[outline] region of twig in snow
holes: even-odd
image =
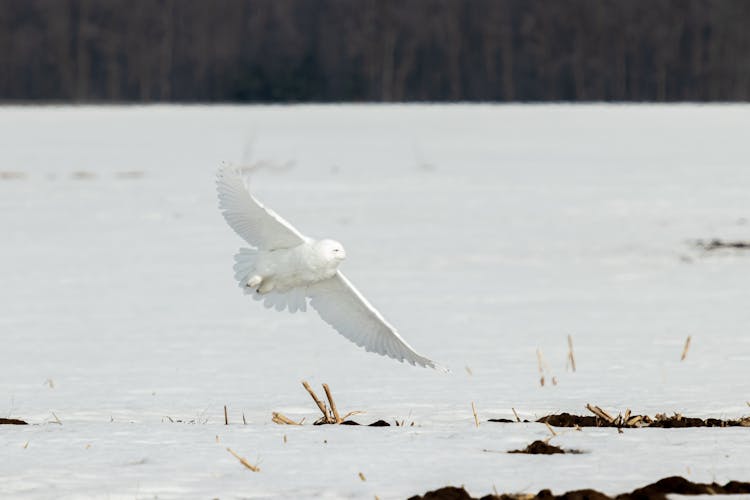
[[[343,416],[342,419],[342,421],[347,419],[351,416],[363,414],[367,413],[364,411],[352,411]]]
[[[680,361],[684,361],[685,360],[689,349],[691,340],[691,336],[688,336],[684,345]]]
[[[545,383],[542,354],[540,349],[537,349],[536,352],[538,364],[538,368],[540,376],[540,385],[543,387]]]
[[[228,406],[224,405],[224,409],[225,425],[229,425],[228,422],[228,414],[227,407]]]
[[[545,424],[550,432],[551,432],[552,436],[553,437],[557,436],[557,434],[554,430],[550,425],[549,423],[545,422]]]
[[[50,422],[51,423],[55,423],[59,425],[63,425],[61,421],[56,414],[52,411],[51,412],[51,413],[55,420]]]
[[[476,408],[474,402],[471,402],[471,405],[474,419],[476,427],[478,428],[480,424],[478,418]]]
[[[586,408],[593,413],[598,417],[607,422],[611,424],[614,423],[614,418],[612,417],[599,407],[597,406],[593,406],[587,403]]]
[[[326,405],[319,399],[312,389],[307,381],[303,381],[302,384],[305,389],[310,395],[322,413],[323,415],[324,422],[331,423],[330,420]]]
[[[576,370],[576,366],[574,353],[573,348],[573,343],[571,335],[568,335],[567,337],[569,349],[568,358],[571,364],[572,371],[575,372]]]
[[[330,410],[326,405],[317,395],[310,386],[307,381],[302,381],[302,385],[309,394],[323,415],[323,416],[313,423],[314,425],[327,424],[340,424],[345,423],[350,416],[366,413],[362,411],[353,411],[346,413],[343,417],[340,415],[328,384],[322,384],[328,401],[330,405]],[[302,425],[305,419],[297,422],[278,412],[272,412],[272,421],[278,424],[293,425]]]
[[[512,411],[516,419],[516,421],[520,423],[521,421],[521,420],[515,409],[515,408],[511,407]]]
[[[330,416],[335,423],[340,423],[343,421],[340,416],[337,409],[329,388],[327,384],[322,384],[322,385],[330,405],[331,416]]]
[[[282,425],[302,425],[302,421],[296,422],[290,419],[282,414],[277,412],[272,412],[272,422]]]
[[[261,470],[260,469],[257,465],[253,465],[248,462],[245,458],[239,455],[231,449],[232,448],[226,447],[227,451],[240,461],[240,463],[250,470],[254,472],[258,472]]]

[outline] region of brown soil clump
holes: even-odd
[[[750,241],[727,241],[719,239],[713,239],[709,241],[704,241],[700,240],[696,242],[696,245],[704,250],[709,251],[723,249],[750,250]]]
[[[566,413],[560,413],[562,414],[557,414],[545,416],[536,421],[542,423],[547,423],[552,426],[559,427],[588,427],[611,426],[609,423],[595,416],[583,416]]]
[[[664,414],[658,414],[652,418],[647,415],[637,415],[625,417],[619,416],[609,421],[597,416],[588,416],[574,415],[567,413],[562,413],[542,417],[536,421],[558,427],[605,427],[628,428],[642,428],[646,427],[659,428],[717,427],[735,427],[739,426],[750,427],[750,417],[726,420],[711,418],[705,419],[690,417],[685,417],[679,414],[668,416]]]
[[[392,425],[383,420],[378,420],[370,424],[366,424],[366,426],[379,427],[383,427],[390,426]],[[357,426],[364,425],[352,420],[347,420],[340,423],[342,424],[339,425],[350,425]],[[317,423],[314,425],[323,425],[321,424],[317,424]]]
[[[463,487],[460,488],[449,486],[428,492],[421,496],[417,495],[409,498],[408,500],[474,500]]]
[[[507,452],[510,453],[535,454],[563,454],[567,452],[559,447],[552,445],[540,440],[536,440],[530,444],[522,450],[515,450]]]
[[[431,491],[422,496],[413,496],[408,500],[666,500],[668,494],[692,495],[714,495],[745,494],[750,493],[750,483],[746,482],[731,481],[722,486],[716,483],[708,484],[694,483],[682,477],[675,476],[665,478],[641,488],[613,497],[592,489],[586,489],[571,491],[556,496],[548,489],[541,490],[536,495],[530,494],[513,494],[487,495],[478,499],[468,494],[465,489],[450,486]]]
[[[17,419],[1,418],[0,419],[0,425],[28,425],[28,423],[22,420]]]

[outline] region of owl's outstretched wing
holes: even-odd
[[[321,318],[345,337],[366,350],[419,366],[444,369],[431,360],[418,354],[383,317],[354,287],[340,271],[333,277],[307,287],[307,293],[310,298],[310,305],[317,310]]]
[[[219,207],[224,217],[232,229],[250,244],[259,249],[268,250],[293,247],[305,242],[306,238],[289,223],[270,209],[266,208],[251,195],[240,172],[232,166],[224,165],[219,169],[216,179],[219,202]]]

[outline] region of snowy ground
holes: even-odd
[[[700,238],[750,239],[750,106],[314,106],[310,107],[246,107],[0,108],[0,416],[26,419],[29,427],[0,426],[0,498],[401,498],[447,485],[464,485],[472,494],[590,487],[617,494],[674,473],[696,481],[750,480],[750,429],[630,430],[587,429],[558,436],[552,443],[588,452],[580,455],[538,456],[502,454],[549,435],[543,424],[474,424],[470,404],[475,401],[481,419],[512,416],[511,406],[527,419],[559,411],[584,412],[587,401],[614,411],[736,417],[750,413],[750,254],[699,252],[690,242]],[[314,313],[289,315],[268,311],[241,294],[232,279],[232,255],[242,244],[217,211],[213,176],[221,160],[254,165],[255,194],[310,236],[333,236],[345,244],[349,258],[342,268],[417,350],[453,368],[450,374],[418,369],[361,351],[328,328]],[[360,421],[404,419],[415,426],[382,428],[279,426],[271,422],[272,410],[313,421],[316,410],[299,383],[329,383],[341,410],[366,410]],[[574,338],[578,372],[566,371],[567,334]],[[539,348],[549,367],[546,387],[540,387],[535,349]],[[227,445],[262,468],[251,473],[225,450]],[[685,362],[679,359],[687,335],[693,340]],[[231,426],[223,425],[223,406],[228,405]]]

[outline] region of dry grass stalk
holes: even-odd
[[[329,388],[327,384],[322,384],[322,385],[330,405],[331,414],[330,416],[333,420],[337,424],[343,421],[340,416],[337,409]]]
[[[521,421],[521,420],[515,409],[515,408],[511,407],[512,411],[516,419],[516,421],[520,423]]]
[[[243,411],[242,415],[243,425],[247,425],[246,419]]]
[[[310,395],[322,413],[323,415],[324,422],[328,423],[332,423],[330,419],[326,405],[319,399],[312,389],[307,381],[302,381],[303,386]]]
[[[465,367],[465,369],[469,376],[473,375],[473,371],[471,369],[467,364]]]
[[[50,422],[51,423],[55,423],[59,425],[63,425],[61,421],[56,414],[52,411],[51,412],[51,413],[55,420]]]
[[[471,402],[471,405],[474,419],[476,427],[478,428],[480,424],[478,418],[476,408],[474,402]]]
[[[568,354],[568,358],[571,364],[572,371],[575,372],[576,370],[576,366],[574,353],[573,346],[572,336],[568,335],[567,337],[569,350]]]
[[[272,421],[280,425],[302,425],[302,421],[296,422],[290,419],[283,414],[276,412],[272,412]]]
[[[629,418],[625,420],[625,424],[630,427],[632,426],[636,426],[638,424],[643,420],[643,416],[639,415],[635,415],[635,416]]]
[[[557,434],[554,430],[550,425],[549,423],[545,422],[545,426],[546,425],[548,429],[551,433],[553,437],[557,436]]]
[[[342,417],[342,421],[348,420],[347,419],[351,416],[358,415],[366,413],[365,411],[353,411],[349,412]]]
[[[691,340],[691,336],[688,336],[685,343],[680,360],[683,361],[685,360],[689,349]]]
[[[538,364],[538,368],[540,376],[540,385],[543,387],[545,383],[542,354],[540,349],[537,349],[536,352]]]
[[[23,449],[27,449],[29,445],[29,441],[26,441],[24,445],[23,444]]]
[[[611,424],[615,423],[614,422],[614,418],[608,414],[598,406],[593,406],[587,403],[586,408],[600,418]]]
[[[232,450],[231,448],[227,447],[227,451],[240,461],[240,463],[250,470],[254,472],[258,472],[261,470],[260,469],[257,465],[253,465],[248,462],[244,457],[242,457]]]
[[[359,472],[358,475],[362,482],[366,481],[366,478],[362,472]]]
[[[344,423],[350,416],[365,413],[361,411],[353,411],[349,412],[342,417],[339,413],[329,387],[327,384],[322,384],[327,398],[330,405],[330,410],[326,405],[315,393],[307,381],[302,381],[302,385],[309,394],[323,415],[322,417],[315,421],[315,425],[324,424],[339,424]],[[278,412],[272,412],[272,421],[278,424],[289,425],[302,425],[305,420],[304,418],[298,422],[293,420]]]
[[[228,414],[227,407],[228,406],[224,405],[224,409],[225,425],[228,425]]]

